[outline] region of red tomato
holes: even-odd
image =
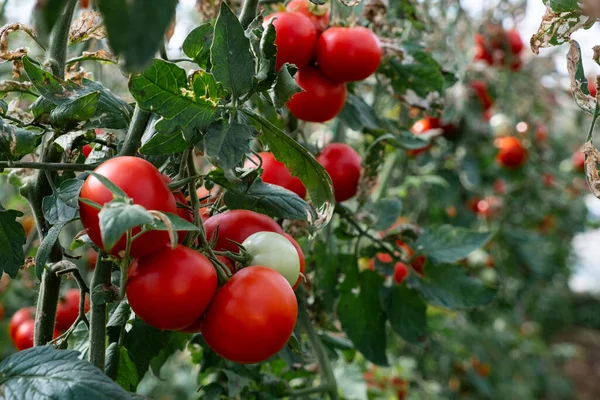
[[[258,154],[262,160],[262,169],[263,167],[262,179],[264,182],[280,186],[295,193],[302,198],[306,198],[306,188],[300,179],[291,175],[285,164],[277,160],[273,154],[269,152],[262,152]],[[245,164],[245,168],[250,168],[260,163],[257,157],[253,157],[254,162],[247,160]]]
[[[80,289],[70,289],[65,294],[58,302],[56,314],[56,329],[63,331],[71,327],[79,315]],[[89,296],[86,294],[85,307],[86,314],[90,309],[90,303]]]
[[[212,188],[210,191],[204,186],[200,186],[196,191],[197,195],[200,200],[200,204],[208,204],[216,201],[215,195],[214,197]],[[210,207],[201,207],[199,211],[200,211],[200,215],[203,221],[210,217]]]
[[[362,27],[349,28],[339,27],[331,27],[324,32],[317,41],[316,58],[319,68],[325,76],[334,81],[340,82],[359,81],[364,80],[376,71],[380,64],[382,57],[382,51],[379,39],[370,29]]]
[[[342,110],[346,100],[347,91],[345,83],[337,83],[329,80],[316,68],[307,66],[297,72],[295,78],[296,82],[304,91],[293,95],[287,105],[291,113],[298,119],[310,122],[325,122],[337,116]]]
[[[387,264],[391,263],[392,262],[392,258],[390,254],[386,253],[377,253],[376,256],[377,260],[382,263]],[[369,260],[368,270],[375,270],[375,258],[373,258]]]
[[[291,12],[298,12],[308,17],[312,21],[315,26],[317,33],[318,34],[322,33],[328,26],[330,18],[330,13],[328,7],[317,5],[307,0],[291,0],[286,6],[286,11]]]
[[[439,119],[440,118],[426,117],[415,122],[410,129],[413,134],[418,135],[424,134],[433,129],[438,129],[443,128]],[[412,156],[416,156],[425,152],[431,148],[431,144],[425,148],[413,150],[408,150],[406,155]]]
[[[573,166],[576,171],[583,172],[585,169],[585,157],[584,153],[579,150],[572,154],[572,162]]]
[[[276,31],[276,36],[275,43],[277,47],[276,62],[276,69],[278,70],[286,63],[295,64],[299,69],[307,66],[314,56],[317,40],[317,32],[315,26],[309,17],[299,12],[279,12],[269,15],[265,20],[266,23],[273,18],[276,18],[273,24]]]
[[[247,210],[232,210],[217,214],[207,219],[204,224],[207,238],[210,241],[216,233],[218,227],[218,236],[213,250],[220,251],[224,251],[239,252],[239,247],[230,241],[230,239],[240,244],[251,235],[257,232],[265,231],[283,234],[281,227],[270,217],[266,215]]]
[[[164,182],[161,173],[150,163],[140,158],[132,157],[116,157],[105,162],[94,171],[106,177],[123,190],[135,203],[149,210],[156,210],[175,214],[177,210],[174,196]],[[148,231],[132,242],[131,255],[136,258],[152,253],[165,244],[169,243],[169,234],[165,231]],[[99,247],[105,250],[100,233],[98,210],[80,201],[80,210],[81,222],[86,229],[91,240]],[[112,193],[98,180],[92,176],[88,176],[82,188],[80,198],[90,200],[102,205],[109,202],[113,199]],[[116,255],[125,248],[126,242],[125,234],[108,253]],[[140,232],[141,228],[137,227],[132,230],[134,235]]]
[[[244,364],[261,362],[273,356],[283,348],[293,332],[298,312],[296,297],[290,285],[282,275],[271,269],[260,266],[251,266],[238,271],[216,294],[206,313],[202,328],[202,335],[209,347],[222,357],[231,361]]]
[[[596,97],[597,91],[596,84],[596,80],[594,77],[590,77],[589,79],[588,77],[588,90],[589,92],[592,97]]]
[[[483,61],[490,65],[494,65],[494,59],[492,54],[483,46],[476,46],[474,59],[477,61]]]
[[[524,164],[527,158],[527,151],[517,137],[503,137],[495,140],[495,145],[499,150],[496,157],[496,162],[502,166],[508,168],[517,168]]]
[[[511,52],[513,53],[511,54],[518,55],[524,48],[524,44],[519,33],[517,29],[511,29],[506,32],[506,34]]]
[[[22,322],[17,328],[14,333],[13,343],[18,350],[24,350],[33,347],[34,343],[34,335],[35,323],[33,319],[29,319]],[[59,337],[60,333],[56,328],[53,334],[53,338]]]
[[[398,284],[402,283],[409,273],[408,267],[404,263],[400,262],[398,262],[397,264],[396,262],[393,278],[395,283]]]
[[[492,106],[494,102],[489,93],[487,85],[484,81],[476,80],[470,82],[470,86],[481,103],[483,110],[485,111],[489,110]]]
[[[502,201],[498,197],[492,196],[487,196],[483,199],[475,199],[473,207],[473,211],[477,214],[484,217],[492,217],[498,214],[502,207]]]
[[[89,144],[85,144],[82,148],[82,152],[86,158],[87,158],[92,151],[93,149]]]
[[[189,210],[185,208],[181,207],[181,205],[190,206],[187,200],[181,191],[182,190],[178,190],[173,193],[177,206],[176,214],[181,218],[189,222],[193,223],[194,221],[193,213]],[[178,241],[181,245],[185,239],[188,231],[177,231],[178,237]],[[162,174],[162,178],[165,184],[168,185],[172,182],[171,178],[167,174]]]
[[[18,327],[25,321],[29,320],[33,320],[35,316],[36,308],[34,307],[26,307],[20,309],[14,313],[10,320],[9,325],[9,335],[11,339],[14,339],[15,333]]]
[[[92,248],[87,248],[85,251],[85,263],[88,269],[93,271],[95,269],[98,257],[98,252]]]
[[[163,246],[160,250],[146,257],[137,259],[131,264],[127,286],[127,296],[132,309],[140,318],[150,325],[159,329],[176,330],[188,327],[202,315],[213,297],[218,285],[217,273],[211,262],[202,254],[179,244],[174,250],[167,246]]]
[[[293,244],[295,248],[298,253],[300,261],[300,274],[301,274],[296,282],[292,288],[295,290],[304,280],[305,266],[306,263],[304,254],[301,248],[297,242],[293,237],[286,233],[282,234]]]
[[[333,143],[326,146],[318,156],[317,161],[322,164],[325,169],[330,176],[333,184],[335,198],[338,203],[349,199],[356,195],[360,178],[362,161],[360,155],[351,147],[342,143]]]
[[[411,262],[411,267],[418,273],[422,276],[424,275],[424,269],[426,262],[426,256],[420,255],[413,258]],[[414,255],[414,250],[404,242],[398,239],[397,244],[406,254],[411,259]]]

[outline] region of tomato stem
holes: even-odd
[[[119,154],[121,156],[134,156],[140,145],[142,136],[147,126],[151,113],[143,110],[136,104],[132,119],[122,148]]]
[[[245,0],[242,9],[240,16],[240,22],[243,28],[247,29],[251,22],[256,18],[258,5],[259,1],[257,0]]]
[[[106,303],[102,301],[98,304],[93,296],[90,296],[91,300],[90,335],[89,361],[101,370],[104,370],[105,362],[106,329],[107,315],[106,311],[107,307]],[[107,257],[107,253],[101,250],[98,254],[96,265],[92,279],[91,284],[92,291],[99,291],[106,287],[110,287],[111,283],[112,262]]]

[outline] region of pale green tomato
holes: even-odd
[[[255,266],[263,266],[274,270],[278,272],[293,286],[296,282],[300,274],[300,262],[298,254],[293,244],[287,238],[280,234],[272,232],[263,231],[255,233],[248,237],[242,244],[245,249],[252,257],[250,265]]]

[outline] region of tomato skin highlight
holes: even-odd
[[[262,160],[262,164],[263,172],[261,177],[264,182],[280,186],[295,193],[302,198],[306,198],[306,188],[300,179],[291,174],[283,162],[278,161],[271,152],[260,152],[259,155]],[[252,157],[253,161],[247,160],[245,163],[245,168],[251,168],[260,163],[257,157]]]
[[[356,195],[360,178],[362,161],[360,155],[351,147],[342,143],[333,143],[326,146],[318,156],[317,161],[321,163],[330,176],[333,184],[336,202],[341,202],[350,199]]]
[[[331,27],[324,32],[317,41],[316,58],[319,68],[325,76],[334,81],[341,82],[362,81],[375,72],[379,66],[382,58],[382,52],[380,40],[370,29],[362,27],[349,28],[339,27]]]
[[[209,347],[223,358],[242,364],[258,363],[267,359],[279,352],[286,344],[293,332],[297,317],[298,309],[296,298],[292,288],[282,275],[268,268],[260,266],[250,266],[239,271],[218,291],[207,311],[202,326],[202,335]]]
[[[156,210],[175,214],[177,211],[175,198],[164,182],[161,173],[150,163],[140,158],[125,156],[112,158],[100,165],[95,172],[106,177],[123,190],[135,203],[149,210]],[[169,242],[168,231],[148,231],[132,242],[131,255],[135,258],[147,255]],[[79,201],[81,221],[93,243],[105,250],[101,236],[99,224],[99,211],[92,207]],[[90,175],[85,181],[81,191],[80,198],[90,200],[102,205],[109,202],[113,199],[112,193],[98,180]],[[126,243],[125,233],[108,253],[115,255],[125,249]],[[132,230],[134,235],[141,231],[141,227],[137,227]]]
[[[277,47],[276,62],[276,70],[279,70],[286,62],[295,65],[299,68],[307,66],[312,59],[315,51],[317,40],[317,31],[314,24],[310,18],[302,13],[298,12],[277,12],[266,17],[265,23],[276,17],[273,23],[276,33],[275,43]]]
[[[326,30],[330,19],[330,12],[328,7],[314,4],[308,0],[291,0],[286,6],[286,11],[291,12],[298,12],[308,17],[314,23],[318,36],[325,30]]]
[[[217,273],[211,262],[203,255],[179,244],[174,250],[167,246],[163,246],[159,251],[148,256],[134,260],[130,268],[127,286],[127,296],[132,309],[140,318],[150,325],[159,329],[170,330],[176,330],[188,327],[203,314],[214,295],[218,285]]]
[[[345,104],[347,93],[347,89],[345,84],[331,81],[324,76],[319,70],[313,67],[307,66],[296,73],[295,78],[296,82],[304,91],[293,95],[287,105],[291,113],[298,119],[309,122],[325,122],[331,120],[341,112]]]
[[[70,289],[65,294],[58,302],[56,314],[56,329],[63,331],[69,328],[76,320],[79,314],[80,289]],[[90,302],[89,297],[86,293],[85,308],[85,312],[90,311]]]
[[[33,320],[35,316],[36,308],[32,306],[33,307],[25,307],[20,309],[14,313],[9,322],[9,334],[10,338],[14,340],[14,338],[17,328],[25,321],[29,320]]]
[[[293,286],[293,290],[296,290],[297,288],[301,283],[304,279],[303,274],[304,276],[306,262],[304,254],[301,248],[297,242],[293,237],[286,233],[282,234],[290,241],[295,248],[298,254],[300,263],[300,276],[299,276],[297,281],[296,282]]]
[[[265,231],[283,234],[281,227],[270,217],[266,215],[247,210],[232,210],[217,214],[207,219],[204,225],[207,238],[210,242],[218,229],[218,236],[213,250],[220,251],[226,251],[239,252],[238,246],[228,240],[229,239],[241,244],[247,238],[256,232]]]
[[[523,165],[527,159],[527,151],[518,138],[512,137],[503,137],[495,140],[495,144],[499,150],[496,157],[496,162],[500,165],[507,168],[517,168]]]

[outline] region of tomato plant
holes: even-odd
[[[318,5],[313,3],[308,0],[293,0],[286,4],[286,10],[289,12],[297,12],[306,15],[314,24],[318,34],[322,33],[328,26],[330,18],[330,12],[327,5]]]
[[[254,165],[261,165],[263,172],[261,177],[264,182],[277,185],[287,189],[295,193],[302,198],[306,198],[306,188],[300,179],[291,175],[289,171],[284,164],[276,159],[272,153],[268,152],[261,152],[258,155],[262,164],[259,164],[258,160],[256,157],[251,160],[253,161],[247,160],[245,166],[250,168]]]
[[[336,201],[341,202],[349,199],[355,196],[358,190],[359,179],[361,172],[361,165],[362,161],[360,155],[353,149],[349,146],[341,143],[334,143],[325,147],[318,156],[317,159],[323,166],[330,176],[333,183],[334,192]]]
[[[289,282],[291,286],[295,286],[301,271],[299,254],[295,247],[289,239],[282,235],[274,232],[256,232],[245,239],[242,245],[249,254],[250,258],[249,264],[254,265],[258,265],[273,269],[281,274]]]
[[[280,12],[268,16],[265,20],[265,23],[273,19],[273,25],[276,31],[276,38],[275,43],[277,47],[276,69],[278,70],[286,63],[294,64],[296,67],[301,68],[307,66],[312,59],[315,51],[317,40],[317,31],[313,22],[305,13],[297,12]]]

